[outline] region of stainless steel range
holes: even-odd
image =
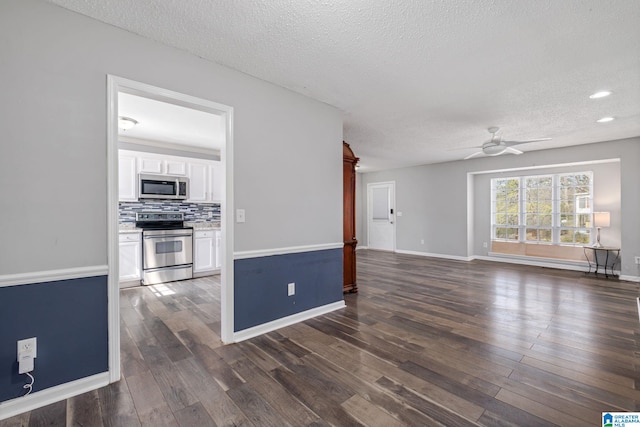
[[[193,228],[184,226],[184,214],[175,212],[138,212],[136,216],[136,227],[143,229],[142,235],[143,239],[142,249],[143,253],[143,270],[142,285],[149,285],[193,278]]]

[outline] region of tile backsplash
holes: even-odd
[[[209,204],[201,203],[192,203],[168,201],[159,201],[119,202],[119,223],[131,223],[135,222],[135,216],[136,212],[183,212],[187,222],[213,222],[220,221],[220,203],[214,203]]]

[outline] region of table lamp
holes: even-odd
[[[597,248],[601,248],[604,246],[600,242],[600,231],[602,227],[610,227],[610,212],[593,212],[593,219],[594,225],[597,230],[597,242],[592,246]]]

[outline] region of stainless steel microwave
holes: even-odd
[[[139,193],[138,195],[139,199],[158,199],[185,200],[189,197],[189,178],[181,176],[160,175],[146,174],[139,174]]]

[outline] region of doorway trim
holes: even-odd
[[[221,281],[221,338],[224,343],[233,343],[234,296],[233,257],[233,135],[233,107],[113,75],[107,75],[107,234],[108,250],[107,254],[108,272],[108,316],[109,382],[120,381],[120,327],[119,276],[118,175],[118,93],[123,92],[180,105],[224,117],[225,121],[226,142],[221,150],[220,157],[223,169],[224,183],[222,190],[221,229],[222,262]]]
[[[392,246],[391,251],[396,253],[396,221],[397,217],[396,202],[396,192],[395,181],[386,181],[384,182],[375,182],[367,183],[367,198],[366,213],[367,235],[367,248],[371,249],[371,224],[372,196],[372,189],[377,186],[387,185],[391,187],[390,209],[393,209],[393,214],[391,214],[392,230]]]

